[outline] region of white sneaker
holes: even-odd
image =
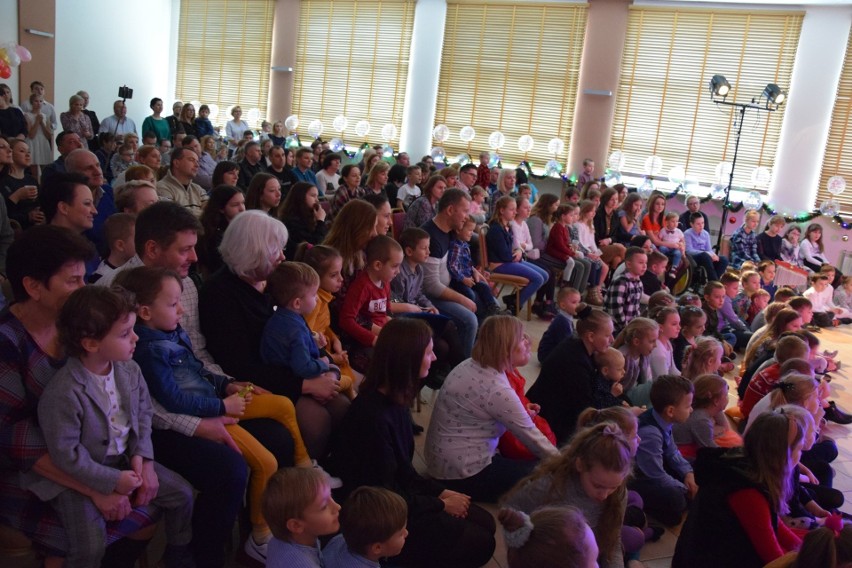
[[[267,553],[268,543],[258,544],[250,534],[245,543],[244,548],[245,553],[251,558],[266,565]]]
[[[329,481],[329,485],[331,489],[336,489],[341,488],[343,484],[341,479],[330,475],[318,464],[316,460],[312,460],[312,467],[318,470],[323,473],[328,477]]]

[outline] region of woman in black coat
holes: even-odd
[[[299,244],[306,242],[312,245],[320,244],[324,239],[328,231],[329,225],[326,212],[320,203],[318,189],[313,185],[307,182],[298,182],[292,186],[281,206],[279,217],[288,229],[289,236],[284,256],[292,260]]]

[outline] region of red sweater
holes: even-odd
[[[728,505],[739,521],[741,526],[764,563],[768,563],[782,556],[787,552],[798,549],[801,545],[801,539],[779,519],[777,523],[777,530],[773,530],[772,519],[767,499],[758,490],[749,488],[737,491],[729,495],[727,499]]]
[[[760,372],[755,374],[749,383],[742,401],[740,405],[740,409],[743,415],[748,418],[752,410],[757,403],[772,390],[772,387],[780,380],[780,364],[775,363],[768,366]]]
[[[570,242],[569,234],[567,229],[563,224],[556,222],[551,228],[545,249],[545,253],[565,263],[568,258],[574,258],[575,252]]]
[[[388,310],[391,294],[390,283],[382,283],[382,287],[377,287],[371,280],[367,270],[360,272],[348,289],[339,316],[339,324],[342,330],[364,346],[371,347],[374,341],[374,336],[370,329],[371,325],[383,326],[389,321]]]

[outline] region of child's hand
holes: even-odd
[[[468,287],[472,287],[476,282],[474,278],[470,277],[465,277],[467,278],[462,279],[462,283],[466,286]]]
[[[622,395],[624,391],[623,385],[617,382],[612,384],[612,386],[610,391],[613,396],[618,397]]]
[[[242,397],[238,392],[230,395],[223,400],[225,407],[226,414],[230,416],[243,416],[247,402],[250,395],[246,395],[246,397]]]
[[[118,480],[115,487],[115,492],[122,495],[129,495],[142,484],[142,479],[137,473],[131,470],[125,470],[120,472]]]
[[[342,346],[342,344],[339,339],[335,338],[332,342],[332,346],[331,351],[334,353],[342,353],[344,352]]]
[[[348,364],[348,357],[347,352],[343,351],[338,353],[332,353],[329,355],[333,363],[339,366],[342,366]]]
[[[322,349],[326,347],[328,343],[327,339],[324,334],[321,334],[316,332],[312,332],[313,337],[318,349]]]
[[[533,418],[539,414],[540,410],[540,405],[530,402],[526,404],[526,409],[530,417]]]

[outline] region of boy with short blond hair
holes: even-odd
[[[336,568],[379,567],[380,558],[391,558],[399,555],[404,546],[407,535],[407,504],[401,496],[384,488],[363,486],[354,490],[345,501],[339,516],[341,533],[333,538],[322,551],[325,568]]]
[[[397,193],[397,201],[394,206],[400,208],[407,209],[415,199],[421,196],[421,190],[419,186],[422,180],[422,171],[418,165],[411,165],[406,170],[406,183],[400,187]]]
[[[667,244],[664,246],[657,247],[659,251],[672,260],[669,278],[674,279],[685,254],[685,238],[683,233],[678,227],[679,215],[673,211],[669,211],[664,215],[663,227],[658,233],[658,238]]]
[[[476,267],[471,257],[470,242],[477,223],[473,217],[469,216],[462,227],[456,234],[456,238],[451,242],[447,262],[447,266],[450,277],[450,288],[475,302],[477,307],[476,314],[481,323],[486,317],[499,313],[499,306],[493,294],[486,278]]]
[[[281,468],[268,480],[262,499],[262,510],[273,536],[267,548],[266,568],[323,568],[323,556],[319,544],[319,537],[334,534],[340,529],[339,514],[341,508],[332,497],[328,476],[319,469]]]

